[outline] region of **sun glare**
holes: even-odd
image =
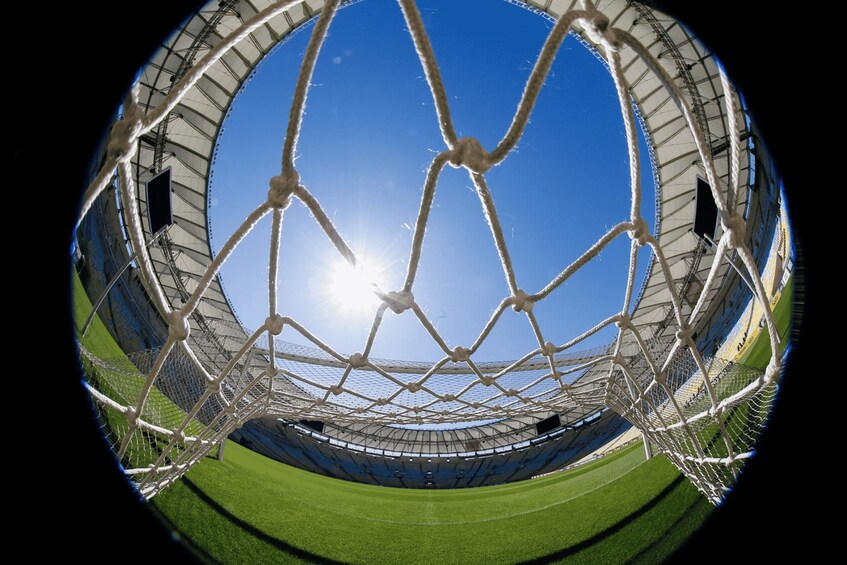
[[[382,276],[384,269],[378,265],[364,258],[359,258],[355,267],[342,259],[336,260],[330,269],[327,282],[327,293],[340,311],[350,315],[358,315],[366,313],[372,313],[381,301],[374,292],[376,288],[383,288]]]

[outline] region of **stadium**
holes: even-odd
[[[491,146],[456,133],[425,22],[413,1],[389,6],[403,17],[433,101],[430,110],[446,147],[436,147],[414,198],[419,198],[403,288],[369,284],[378,305],[363,347],[342,351],[278,307],[286,290],[276,275],[287,245],[280,236],[292,199],[302,204],[342,259],[355,266],[358,258],[310,185],[295,156],[316,61],[336,17],[361,8],[356,2],[211,2],[183,21],[138,73],[95,156],[74,237],[72,287],[80,366],[98,427],[129,486],[199,558],[213,562],[272,561],[395,562],[660,561],[674,554],[733,492],[768,423],[790,348],[798,282],[793,229],[780,175],[745,104],[715,56],[686,28],[653,7],[630,2],[508,2],[505,6],[546,22],[548,34],[502,142]],[[542,290],[521,287],[486,176],[507,167],[562,43],[584,49],[612,75],[632,175],[623,194],[628,216],[575,256],[565,258]],[[419,299],[415,278],[440,171],[449,166],[465,172],[479,197],[508,291],[482,329],[460,344],[444,338]],[[212,238],[212,189],[227,118],[268,57],[302,36],[304,46],[283,147],[283,165],[254,203],[248,219],[219,243]],[[597,317],[569,339],[554,339],[541,314],[546,300],[617,238],[625,243],[625,287],[614,315]],[[273,219],[264,240],[264,319],[246,328],[220,269],[263,215]],[[440,354],[428,361],[382,358],[371,353],[384,319],[394,316],[417,319]],[[527,321],[535,344],[505,362],[479,354],[507,314]],[[655,216],[644,219],[642,198]],[[603,330],[609,342],[590,341]],[[637,174],[643,159],[650,174]]]

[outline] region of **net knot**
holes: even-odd
[[[460,346],[456,346],[453,350],[450,356],[453,362],[461,362],[468,361],[471,353],[470,349],[465,348]]]
[[[265,371],[266,375],[272,378],[277,376],[278,372],[279,372],[277,368],[273,365],[269,363],[266,367]]]
[[[284,320],[282,316],[278,313],[271,316],[265,319],[265,326],[271,335],[278,336],[282,332],[284,325]]]
[[[107,154],[119,161],[126,159],[132,153],[132,145],[138,138],[144,113],[137,105],[133,104],[130,106],[125,106],[122,118],[113,125],[107,146]]]
[[[610,27],[610,20],[606,15],[598,11],[595,11],[587,18],[585,31],[591,41],[598,44],[601,44],[608,49],[615,51],[619,50],[621,46],[621,42],[616,33],[614,28]]]
[[[348,362],[354,369],[359,369],[367,364],[367,359],[360,353],[355,353],[349,357]]]
[[[376,399],[376,404],[380,406],[383,406],[387,404],[388,402],[389,401],[385,398],[381,398],[383,397]]]
[[[658,383],[662,385],[664,385],[667,381],[667,373],[663,371],[661,371],[654,375],[654,380]]]
[[[170,338],[176,341],[184,341],[190,334],[190,326],[186,317],[182,313],[181,311],[175,310],[168,315],[169,326],[168,327],[168,334]]]
[[[455,400],[455,396],[453,394],[449,394],[449,393],[442,396],[442,400],[446,402],[450,402]]]
[[[328,388],[328,390],[334,395],[340,395],[342,391],[342,387],[339,385],[334,385]]]
[[[472,172],[482,174],[488,171],[491,166],[488,159],[488,154],[483,148],[477,139],[470,137],[462,137],[455,142],[449,154],[449,162],[453,167],[458,168],[463,166]]]
[[[646,243],[650,235],[649,228],[646,222],[643,218],[639,217],[633,221],[633,229],[629,230],[629,232],[631,239],[636,241],[639,247],[643,247]]]
[[[681,327],[677,330],[676,334],[676,338],[682,342],[687,342],[691,337],[692,333],[690,328],[686,327]]]
[[[513,397],[518,395],[518,391],[514,388],[510,388],[504,392],[507,397]]]
[[[721,221],[724,232],[723,236],[726,240],[729,247],[734,249],[743,245],[746,230],[746,226],[742,217],[737,214],[733,214],[726,218],[722,217]]]
[[[421,389],[421,385],[419,383],[415,382],[411,382],[406,385],[406,389],[410,392],[414,393],[419,391]]]
[[[127,407],[125,411],[125,416],[129,425],[133,427],[137,426],[139,416],[135,409],[131,407]]]
[[[764,376],[767,382],[772,382],[779,376],[781,364],[778,356],[773,356],[768,364],[764,373]]]
[[[414,303],[414,297],[411,291],[405,290],[400,292],[392,291],[386,294],[380,295],[383,301],[395,314],[400,314],[410,308],[411,308]]]
[[[236,407],[234,403],[230,403],[225,409],[224,412],[229,415],[233,415],[236,411]]]
[[[365,408],[360,406],[361,407],[357,407],[355,410],[356,413],[361,414],[365,412]]]
[[[300,178],[298,173],[294,170],[286,170],[279,175],[271,178],[269,183],[268,198],[268,203],[276,208],[285,209],[290,204],[291,196],[298,187]]]
[[[479,402],[474,402],[470,405],[474,408],[477,409],[481,407],[481,403]]]
[[[326,400],[322,398],[316,398],[315,401],[314,400],[316,406],[323,406],[326,404]]]
[[[516,293],[511,297],[511,301],[514,311],[519,312],[523,311],[528,312],[532,311],[534,303],[526,292],[519,288]]]
[[[618,316],[618,320],[615,325],[620,329],[631,329],[631,321],[628,315],[624,313]]]
[[[490,376],[486,376],[484,375],[480,377],[479,378],[480,382],[485,386],[490,386],[494,384],[494,378]]]
[[[212,394],[218,394],[220,391],[220,381],[215,379],[208,382],[206,386],[207,390]]]
[[[548,357],[554,356],[556,352],[556,347],[554,343],[548,341],[544,345],[541,350],[543,354]]]

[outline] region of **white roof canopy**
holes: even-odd
[[[306,0],[267,22],[241,40],[202,76],[165,120],[142,139],[133,164],[138,187],[164,167],[173,167],[175,224],[162,245],[149,248],[159,283],[173,308],[179,308],[195,288],[213,258],[210,242],[207,198],[217,139],[232,102],[264,57],[315,17],[324,4],[319,0]],[[674,278],[686,312],[690,312],[697,297],[715,252],[693,233],[697,176],[704,176],[697,148],[681,113],[653,73],[630,49],[621,51],[624,71],[652,154],[656,186],[656,234]],[[726,185],[729,147],[718,67],[713,55],[680,24],[658,12],[626,0],[599,1],[597,5],[615,27],[626,30],[643,43],[685,93],[711,146],[718,173]],[[210,3],[176,32],[141,72],[139,103],[144,111],[154,108],[164,99],[172,85],[227,34],[272,3],[267,0],[230,0]],[[220,369],[247,337],[228,301],[219,279],[215,278],[190,321],[192,346],[204,364]],[[632,317],[633,324],[660,343],[675,330],[667,328],[672,314],[670,292],[661,269],[649,269]],[[575,5],[576,0],[511,2],[553,20]],[[461,434],[486,435],[525,427],[538,417],[500,421]],[[714,286],[692,328],[702,328],[714,314],[713,301],[730,291],[720,282]],[[356,424],[348,429],[383,438],[395,435],[401,443],[409,431],[375,425]],[[602,403],[595,407],[562,406],[562,423],[575,422],[602,408]],[[277,352],[283,358],[322,357],[298,346]],[[742,191],[735,205],[740,211],[756,205],[752,191]],[[750,159],[746,147],[741,159],[741,179],[748,178]],[[725,262],[719,272],[719,282],[733,275]],[[607,371],[606,367],[588,370],[581,378],[589,378]],[[144,190],[138,195],[141,215],[147,214]],[[590,40],[579,33],[579,40],[593,50]],[[256,368],[263,368],[265,363],[256,358]],[[304,392],[291,383],[291,391]]]

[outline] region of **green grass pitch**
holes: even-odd
[[[170,522],[177,527],[183,539],[209,557],[224,563],[310,562],[323,560],[356,563],[509,563],[541,558],[579,562],[657,562],[679,545],[704,521],[712,507],[663,456],[645,462],[640,443],[602,460],[570,472],[500,486],[452,490],[401,489],[358,484],[320,476],[272,460],[230,442],[223,462],[208,458],[191,469],[186,477],[154,498],[151,504]]]
[[[663,455],[645,462],[641,443],[579,468],[538,479],[491,487],[451,490],[400,489],[352,483],[309,473],[269,459],[230,441],[223,462],[209,457],[192,468],[185,477],[150,501],[153,507],[186,543],[207,559],[224,563],[334,562],[367,563],[508,563],[532,560],[580,562],[658,562],[680,546],[708,516],[713,508]],[[96,354],[108,357],[122,354],[104,326],[97,318],[83,344]],[[78,321],[85,318],[91,305],[75,278],[75,314]],[[776,313],[780,330],[789,325],[791,293],[787,287]],[[755,342],[747,354],[747,361],[768,355]]]

